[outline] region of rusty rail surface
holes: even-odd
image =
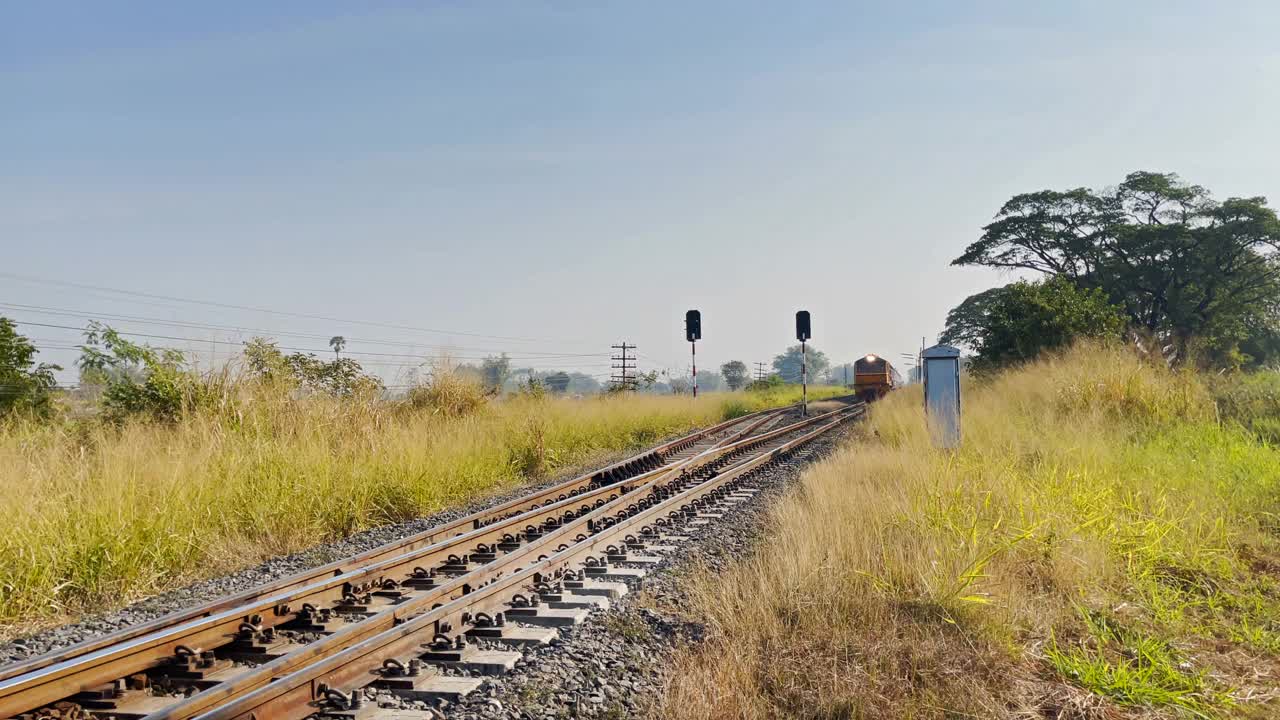
[[[499,614],[520,592],[530,592],[548,579],[577,573],[576,566],[601,567],[615,544],[634,530],[647,537],[657,536],[653,526],[670,516],[693,514],[705,498],[715,495],[751,471],[764,466],[839,425],[851,411],[841,409],[814,419],[826,423],[776,448],[747,459],[706,480],[666,493],[656,489],[645,499],[658,498],[650,503],[632,503],[628,510],[614,515],[612,507],[600,508],[556,532],[566,536],[582,529],[590,530],[606,518],[615,517],[617,522],[548,556],[530,559],[535,547],[512,553],[503,567],[512,571],[505,578],[497,567],[485,586],[427,611],[407,608],[385,619],[376,633],[363,633],[358,637],[329,636],[310,648],[306,658],[288,656],[255,669],[227,685],[198,694],[168,709],[146,716],[145,720],[299,720],[322,711],[328,703],[348,697],[342,689],[356,690],[381,678],[389,662],[400,665],[434,640],[470,623],[480,614]],[[338,711],[352,708],[329,706]]]
[[[581,529],[584,517],[615,510],[621,496],[642,487],[650,498],[660,478],[714,464],[768,440],[809,425],[833,413],[743,439],[768,421],[780,419],[786,408],[738,418],[670,442],[628,460],[380,548],[192,609],[172,614],[129,630],[9,667],[0,680],[0,717],[14,716],[168,662],[192,648],[216,648],[249,634],[259,634],[298,619],[321,605],[338,603],[378,589],[393,576],[424,579],[431,586],[434,565],[459,565],[466,571],[472,556],[482,562],[481,567],[326,637],[358,640],[378,630],[377,617],[403,618],[405,613],[455,601],[498,576],[514,562],[569,536],[566,526]],[[689,449],[702,440],[742,425],[713,446],[679,462],[667,463],[662,455]],[[283,657],[293,663],[307,663],[321,642]],[[590,537],[580,532],[574,543]],[[476,547],[470,558],[463,549]],[[572,547],[562,544],[556,552]]]
[[[250,589],[167,614],[159,618],[97,638],[92,638],[68,647],[11,664],[0,668],[0,682],[116,644],[197,618],[249,603],[258,598],[306,585],[318,579],[342,574],[404,552],[424,547],[447,537],[544,503],[549,499],[561,499],[589,487],[603,483],[611,484],[664,466],[663,455],[683,450],[710,436],[739,424],[748,423],[786,412],[789,408],[779,408],[734,418],[669,441],[611,465],[429,529],[394,542],[371,549],[350,557],[296,573]]]

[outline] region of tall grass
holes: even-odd
[[[860,717],[1116,717],[1120,707],[1129,715],[1208,717],[1247,712],[1274,714],[1280,673],[1280,454],[1246,431],[1217,421],[1213,401],[1199,378],[1142,365],[1123,351],[1091,346],[1008,373],[986,386],[966,388],[963,447],[952,453],[933,449],[925,430],[918,390],[898,393],[873,409],[867,434],[809,472],[798,490],[773,514],[774,532],[759,553],[724,574],[695,582],[694,611],[710,619],[710,641],[683,657],[667,697],[666,713],[673,718]]]
[[[433,512],[515,484],[756,409],[796,401],[798,390],[769,394],[710,395],[697,399],[632,395],[581,400],[517,398],[490,402],[471,389],[447,382],[417,391],[400,403],[368,398],[304,397],[267,386],[230,382],[222,384],[214,401],[170,424],[135,422],[117,426],[92,420],[49,424],[22,420],[0,425],[0,514],[6,521],[0,536],[0,633],[9,635],[84,612],[118,605],[161,590],[372,527]]]
[[[1272,444],[1280,444],[1280,372],[1271,371],[1239,375],[1213,376],[1208,384],[1214,394],[1221,417],[1226,422],[1240,425]]]

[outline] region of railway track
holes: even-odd
[[[863,412],[856,402],[822,415],[790,423],[788,410],[767,411],[729,421],[664,444],[629,459],[375,549],[159,619],[0,669],[0,718],[48,719],[185,720],[189,718],[261,720],[321,716],[359,720],[378,709],[361,694],[366,686],[417,699],[457,699],[481,684],[475,675],[505,671],[520,655],[510,648],[553,641],[556,626],[575,624],[638,581],[686,522],[704,523],[749,494],[744,478]]]

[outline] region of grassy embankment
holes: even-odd
[[[695,578],[694,613],[710,619],[710,640],[681,658],[664,710],[672,718],[1003,717],[1098,718],[1145,717],[1276,717],[1280,710],[1280,452],[1273,446],[1280,410],[1279,376],[1208,380],[1144,366],[1122,351],[1090,349],[1026,367],[966,391],[964,448],[953,454],[933,450],[925,434],[919,391],[898,393],[874,409],[867,434],[809,472],[798,490],[774,512],[775,529],[759,553],[720,576]]]
[[[516,398],[494,403],[447,387],[420,393],[403,403],[294,396],[236,384],[216,407],[191,414],[174,424],[134,423],[118,427],[94,421],[14,422],[0,425],[0,515],[6,519],[0,538],[0,638],[79,614],[118,606],[140,597],[379,525],[429,513],[536,478],[599,461],[610,454],[654,444],[662,438],[759,409],[798,401],[799,389],[786,388],[760,393],[710,394],[695,401],[685,397],[621,396],[580,400]]]

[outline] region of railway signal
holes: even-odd
[[[811,332],[810,312],[803,310],[796,312],[796,339],[803,343],[812,337]]]
[[[696,310],[690,310],[686,312],[685,322],[686,326],[686,337],[689,342],[693,342],[701,339],[701,320],[700,311]]]
[[[691,346],[692,390],[693,397],[696,399],[698,392],[696,360],[696,341],[701,339],[701,321],[700,310],[692,309],[686,312],[685,321],[686,337]]]
[[[807,356],[806,341],[811,338],[811,321],[810,314],[806,309],[796,312],[796,337],[801,342],[802,358],[802,416],[808,416],[807,403]]]

